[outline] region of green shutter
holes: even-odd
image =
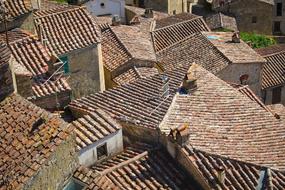
[[[67,74],[69,73],[69,68],[68,57],[66,56],[62,57],[60,59],[64,64],[63,69],[64,67],[64,73]]]

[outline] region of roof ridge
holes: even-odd
[[[58,10],[55,8],[48,10],[48,11],[57,10],[56,12],[47,14],[46,15],[38,16],[36,14],[34,19],[37,20],[43,18],[52,16],[65,13],[68,12],[76,11],[80,9],[87,10],[86,6],[68,6],[66,7],[62,10]],[[42,13],[47,12],[47,11],[41,11],[38,13]]]
[[[197,17],[187,20],[181,22],[177,22],[177,23],[166,26],[156,29],[155,29],[151,32],[154,32],[166,29],[174,26],[181,25],[185,23],[190,22],[194,20],[202,19],[203,20],[202,16],[197,16]],[[208,29],[208,26],[207,27]]]
[[[134,157],[124,161],[112,167],[102,171],[103,172],[98,172],[102,175],[105,175],[124,166],[134,162],[142,158],[147,156],[148,154],[148,150],[145,151],[135,156]]]

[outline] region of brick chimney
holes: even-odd
[[[182,146],[183,145],[188,141],[190,135],[190,131],[189,126],[188,124],[183,124],[185,125],[178,126],[177,128],[171,129],[169,136],[180,145]]]
[[[10,68],[10,64],[12,60],[12,56],[10,51],[6,45],[7,44],[1,43],[0,44],[0,101],[1,101],[14,92],[13,84],[12,75]]]
[[[197,79],[195,69],[197,68],[197,64],[193,63],[189,69],[183,80],[182,86],[180,92],[182,94],[188,94],[196,90],[197,88]]]

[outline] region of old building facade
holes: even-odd
[[[233,1],[225,0],[213,0],[212,5],[213,10],[219,12],[224,12],[222,13],[233,15],[236,19],[239,30],[245,32],[253,32],[261,34],[265,34],[269,35],[272,34],[273,8],[274,3],[273,0],[231,0]]]
[[[101,91],[105,89],[103,64],[102,59],[101,43],[99,35],[99,30],[95,21],[86,9],[86,7],[67,6],[52,9],[52,14],[50,10],[37,12],[35,20],[38,36],[39,34],[41,40],[45,42],[49,50],[55,53],[64,64],[64,68],[65,74],[70,76],[70,85],[72,89],[72,96],[76,98],[81,97],[96,92]],[[69,24],[64,20],[68,16],[69,18]],[[61,28],[57,27],[57,23],[62,23]],[[77,21],[79,17],[81,22]]]
[[[189,4],[187,0],[127,0],[126,3],[128,5],[136,6],[144,8],[151,8],[154,10],[164,12],[172,15],[173,14],[177,14],[185,12],[191,12],[187,10],[189,10],[190,2]]]

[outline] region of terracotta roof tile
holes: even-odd
[[[180,65],[189,65],[194,62],[202,66],[211,72],[215,74],[224,68],[230,63],[228,59],[211,44],[204,35],[200,34],[195,34],[190,36],[167,48],[161,51],[157,54],[159,62],[160,62],[164,70],[171,70],[176,67]]]
[[[206,24],[202,17],[199,17],[195,15],[187,13],[181,13],[183,14],[178,14],[174,16],[168,17],[164,19],[158,20],[156,23],[157,26],[161,26],[151,32],[153,40],[154,46],[155,51],[157,52],[162,50],[188,37],[193,34],[198,33],[202,31],[210,31],[210,30]]]
[[[73,177],[76,179],[86,184],[86,190],[95,190],[93,189],[100,190],[108,190],[106,189],[118,190],[119,188],[110,180],[104,175],[102,176],[97,172],[89,168],[83,167],[85,166],[81,166],[74,172]]]
[[[134,122],[141,126],[153,128],[157,128],[158,124],[161,122],[171,103],[173,96],[179,87],[183,79],[185,74],[188,69],[188,66],[182,66],[172,71],[164,73],[164,75],[161,74],[146,78],[139,79],[132,83],[112,89],[104,91],[103,93],[98,93],[79,99],[72,101],[69,108],[76,110],[84,110],[90,112],[94,111],[95,109],[100,108],[114,115],[116,119],[121,120],[127,120],[131,122]],[[162,97],[162,88],[164,83],[162,80],[162,76],[166,76],[170,79],[169,84],[169,91],[170,95],[166,97]]]
[[[285,44],[276,44],[278,45],[267,46],[269,47],[255,49],[256,52],[262,56],[265,57],[275,54],[281,53],[285,51]]]
[[[193,149],[188,145],[184,150],[190,160],[199,172],[204,178],[212,189],[256,189],[259,185],[265,189],[285,189],[285,175],[279,171],[275,170],[271,170],[268,168],[253,164],[244,162],[221,156],[210,154],[199,150]],[[219,176],[221,172],[224,172],[224,180],[223,182],[220,176]],[[264,174],[264,176],[261,175]]]
[[[41,97],[47,96],[52,94],[67,91],[71,91],[69,85],[64,77],[53,78],[47,82],[45,81],[51,76],[48,72],[48,68],[53,65],[52,61],[52,56],[50,51],[44,47],[40,41],[30,34],[20,29],[16,29],[8,32],[9,39],[15,39],[10,42],[9,46],[14,57],[16,61],[21,65],[18,66],[23,66],[27,71],[31,73],[34,80],[32,86],[33,93],[36,98]],[[55,64],[62,65],[61,61],[57,60]]]
[[[131,55],[130,54],[126,48],[118,38],[110,27],[106,27],[102,32],[102,53],[104,66],[110,71],[112,71],[129,61],[131,59]]]
[[[57,8],[46,11],[42,11],[35,13],[36,17],[35,20],[37,28],[39,35],[48,40],[47,45],[50,51],[54,52],[59,55],[68,53],[70,51],[90,46],[96,44],[100,41],[98,28],[96,22],[88,12],[85,7],[73,7],[69,6],[64,8]],[[65,22],[67,18],[69,22]]]
[[[8,10],[8,13],[12,19],[16,19],[15,18],[28,13],[32,11],[32,7],[31,2],[30,0],[6,0],[2,2],[1,1],[0,6],[3,2],[5,8]]]
[[[266,61],[265,59],[258,54],[250,47],[244,42],[240,39],[240,43],[233,43],[232,41],[232,37],[233,33],[231,32],[203,32],[203,33],[210,42],[223,54],[233,63],[265,63]]]
[[[283,123],[266,110],[260,106],[257,102],[253,101],[239,92],[228,84],[197,65],[192,69],[198,79],[197,82],[198,88],[189,95],[176,95],[168,113],[160,127],[161,130],[168,134],[170,129],[177,127],[186,123],[189,124],[190,133],[189,144],[195,148],[205,151],[239,160],[270,167],[281,170],[285,170],[284,154],[285,148],[284,134],[285,130]]]
[[[269,55],[264,57],[267,61],[264,65],[263,68],[262,83],[262,87],[263,89],[276,86],[283,85],[285,82],[285,66],[284,62],[285,58],[285,52],[282,51],[282,52],[274,54]]]
[[[0,41],[0,68],[2,65],[6,65],[9,64],[9,61],[11,57],[11,52],[5,43],[4,43]]]
[[[93,112],[80,118],[72,123],[75,129],[77,146],[78,149],[81,149],[96,142],[105,137],[117,132],[117,131],[121,129],[121,126],[106,113],[103,111],[99,109],[98,109]]]
[[[45,162],[49,158],[55,147],[59,145],[65,138],[62,139],[59,135],[63,133],[70,134],[71,130],[69,125],[59,118],[54,116],[17,95],[12,95],[0,102],[0,132],[1,136],[0,145],[0,186],[8,189],[12,187],[12,184],[16,184],[15,189],[22,188],[23,186],[31,176],[35,175],[38,170]],[[66,135],[67,138],[70,135]]]
[[[92,169],[107,177],[111,181],[119,187],[119,189],[186,189],[195,189],[191,182],[191,178],[185,173],[181,169],[170,156],[170,155],[163,150],[162,149],[158,149],[146,144],[137,143],[127,148],[122,153],[104,162],[94,166]]]

